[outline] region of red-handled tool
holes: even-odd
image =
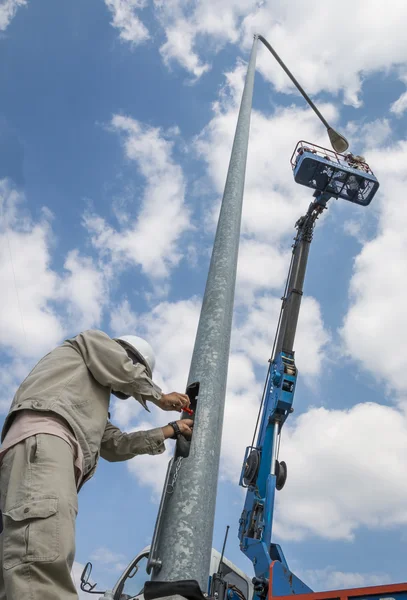
[[[184,410],[183,411],[190,415],[193,415],[194,413],[195,412],[191,409],[186,407],[182,409]]]

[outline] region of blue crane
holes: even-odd
[[[330,198],[340,198],[366,207],[370,203],[379,186],[378,181],[362,157],[356,157],[351,154],[344,155],[301,140],[297,145],[291,160],[295,181],[314,190],[313,199],[305,215],[300,218],[295,225],[297,232],[293,246],[291,260],[278,325],[252,444],[246,450],[239,484],[247,490],[245,503],[239,524],[240,549],[253,563],[255,574],[254,582],[255,596],[260,600],[266,597],[270,584],[270,567],[274,568],[273,584],[276,595],[305,594],[313,591],[291,572],[280,546],[272,542],[272,533],[275,493],[283,488],[287,477],[287,465],[278,459],[281,430],[287,418],[293,411],[293,403],[298,373],[295,362],[294,345],[309,251],[316,220],[325,209]],[[258,429],[257,442],[253,443]]]

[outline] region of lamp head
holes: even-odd
[[[330,127],[327,130],[327,132],[329,137],[333,148],[336,152],[341,153],[345,152],[349,148],[349,144],[346,138]]]

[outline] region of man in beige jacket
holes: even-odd
[[[109,405],[111,393],[122,399],[133,397],[147,409],[147,400],[165,411],[176,410],[180,412],[189,406],[188,396],[178,393],[163,394],[151,378],[154,365],[152,348],[141,338],[126,336],[114,340],[101,331],[88,330],[68,340],[41,359],[17,390],[2,431],[0,453],[0,507],[3,517],[3,531],[0,537],[0,600],[77,600],[77,594],[70,575],[75,555],[75,521],[77,513],[77,491],[95,472],[99,456],[109,461],[124,461],[140,454],[159,454],[163,452],[165,439],[180,436],[191,437],[193,420],[184,419],[147,431],[125,434],[109,422]]]

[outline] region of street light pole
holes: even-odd
[[[245,173],[255,72],[257,36],[255,36],[247,72],[215,239],[187,385],[199,381],[199,391],[194,428],[189,455],[175,464],[171,478],[173,482],[171,495],[164,488],[160,521],[156,529],[155,559],[152,580],[157,581],[175,581],[183,579],[197,579],[203,593],[207,590],[212,544],[222,431],[235,287]]]
[[[328,134],[333,131],[268,43],[262,36],[255,35],[245,82],[212,254],[188,380],[188,386],[199,382],[199,389],[192,440],[187,455],[178,454],[170,463],[151,546],[148,569],[152,569],[152,582],[167,582],[191,579],[197,580],[202,591],[206,592],[211,554],[226,386],[240,231],[243,196],[256,61],[257,39],[261,39],[276,58],[328,129]],[[339,140],[347,144],[345,138],[334,132]]]
[[[333,148],[336,152],[343,153],[349,148],[349,144],[345,137],[333,129],[326,120],[313,102],[296,79],[279,56],[268,42],[262,35],[258,35],[258,38],[272,54],[291,80],[309,105],[317,115],[326,128]]]

